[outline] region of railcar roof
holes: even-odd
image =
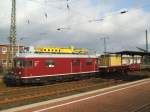
[[[44,54],[30,53],[20,53],[19,55],[18,53],[16,57],[19,58],[97,58],[97,56],[95,55],[81,54]]]

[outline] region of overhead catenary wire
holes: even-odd
[[[70,4],[68,4],[72,1],[70,0],[63,0],[63,2],[58,0],[55,0],[55,1],[59,1],[59,2],[64,4],[65,2],[66,6],[67,12],[66,10],[67,14],[67,17],[66,15],[67,19],[66,22],[68,22],[64,24],[67,24],[62,27],[57,28],[58,31],[63,30],[70,30],[71,28],[69,24],[70,18],[70,13],[71,15],[70,10]],[[45,0],[44,1],[42,4],[38,2],[35,2],[34,0],[30,1],[33,2],[40,6],[42,9],[43,10],[41,10],[43,14],[40,15],[42,15],[41,19],[44,18],[46,19],[44,20],[45,19],[42,20],[43,22],[47,20],[48,19],[50,19],[48,17],[47,6],[52,5],[51,3],[50,5],[51,1]],[[28,25],[30,25],[32,21],[31,17],[29,20],[29,16],[26,21]],[[47,34],[45,33],[40,33],[40,35],[43,34]],[[56,3],[54,1],[54,0],[52,2],[52,3]],[[54,6],[56,6],[55,4]],[[58,7],[57,9],[59,9]]]
[[[72,0],[66,0],[66,8],[68,13],[67,14],[68,18],[67,16],[67,25],[63,26],[65,27],[60,27],[56,29],[59,31],[66,30],[70,30],[71,29],[71,25],[69,25],[70,19],[70,13],[71,15],[70,11],[71,7],[70,9],[70,4],[68,3]]]
[[[47,5],[49,7],[54,7],[58,9],[61,9],[60,6],[63,8],[63,6],[61,6],[65,3],[66,4],[67,14],[66,19],[67,17],[65,25],[62,26],[62,29],[65,30],[71,29],[71,26],[72,22],[70,22],[74,19],[72,14],[70,13],[74,13],[83,17],[88,18],[90,17],[86,15],[85,15],[79,11],[74,10],[71,8],[71,4],[72,4],[74,0],[54,0],[48,1],[50,0],[44,0],[44,4],[43,2],[42,4],[33,0],[29,1],[37,4],[43,9],[41,10],[43,14],[40,15],[43,15],[40,17],[42,18],[40,19],[45,18],[45,21],[44,19],[41,21],[46,22],[47,19],[50,19],[49,16],[47,9]],[[28,25],[31,25],[32,21],[33,23],[32,17],[27,17],[27,20],[26,21]],[[59,2],[61,4],[59,5],[60,4],[57,5],[55,4]],[[29,16],[28,14],[27,16]],[[60,29],[59,27],[58,29]],[[60,7],[57,7],[58,6]]]
[[[43,11],[44,9],[44,15],[46,19],[48,18],[48,14],[45,8],[45,6],[44,7]],[[47,3],[47,0],[44,1],[44,2],[46,6]]]

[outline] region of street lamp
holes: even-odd
[[[107,44],[106,39],[109,39],[109,37],[104,37],[102,38],[104,42],[104,53],[106,56],[107,50]],[[108,15],[107,15],[102,18],[90,20],[87,22],[92,22],[103,21],[105,17],[110,16]],[[124,14],[128,12],[128,10],[127,9],[123,9],[114,13],[120,14]],[[113,14],[112,13],[112,15],[113,15]]]
[[[66,27],[61,27],[56,29],[59,31],[66,30],[70,30],[72,28],[68,27],[64,28]]]
[[[90,20],[87,22],[93,22],[96,21],[94,22],[99,21],[103,21],[105,19],[101,18],[99,19]]]
[[[119,12],[121,13],[119,14],[123,14],[129,12],[127,11],[129,10],[125,9]]]
[[[88,22],[92,22],[103,21],[105,17],[110,16],[108,15],[107,15],[103,17],[98,19],[88,20]],[[122,9],[124,10],[120,10],[119,13],[117,12],[114,13],[120,14],[124,14],[128,12],[128,10],[126,9]],[[113,15],[113,14],[112,13],[112,15]]]

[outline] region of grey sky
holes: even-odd
[[[150,22],[149,24],[150,16],[150,4],[149,0],[132,0],[132,2],[129,0],[70,0],[69,4],[70,8],[68,12],[66,5],[67,4],[66,0],[17,0],[17,40],[24,38],[20,43],[25,45],[48,46],[61,46],[65,47],[66,46],[73,45],[77,47],[84,47],[101,52],[103,51],[103,41],[101,38],[105,36],[110,38],[107,41],[109,51],[130,50],[135,50],[137,46],[144,47],[145,41],[145,29],[149,29],[147,30],[150,31]],[[11,4],[11,0],[0,0],[0,44],[8,43],[7,39],[9,35],[10,19]],[[101,18],[103,16],[104,20],[100,22],[87,22],[92,19],[97,19]],[[118,13],[120,9],[128,9],[128,13],[122,15]],[[60,27],[69,28],[62,31],[55,30]],[[45,13],[47,14],[47,18],[45,17]],[[30,21],[30,23],[27,22]]]

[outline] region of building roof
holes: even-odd
[[[147,55],[150,56],[150,52],[146,52],[134,51],[122,51],[113,53],[110,54],[115,54],[128,55],[138,55],[143,56]]]
[[[8,44],[0,44],[0,46],[11,46]]]

